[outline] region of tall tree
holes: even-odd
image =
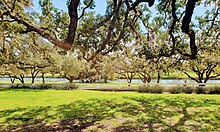
[[[83,25],[87,11],[88,8],[92,9],[95,5],[93,0],[67,0],[68,13],[62,11],[54,7],[51,0],[41,0],[39,1],[41,8],[42,13],[40,13],[27,9],[33,5],[32,1],[25,0],[23,1],[12,0],[12,1],[5,0],[1,0],[0,5],[1,9],[0,14],[1,18],[1,22],[10,23],[17,23],[18,32],[22,33],[35,32],[55,45],[67,50],[71,49],[72,45],[73,45],[75,40],[78,39],[77,35],[80,35],[80,30],[77,30],[79,26]],[[119,41],[124,39],[127,33],[126,30],[129,30],[135,32],[137,28],[133,28],[135,23],[139,23],[144,18],[145,12],[149,12],[144,6],[147,2],[149,7],[154,5],[155,0],[137,0],[133,1],[125,0],[114,0],[112,1],[108,1],[107,5],[106,14],[100,17],[96,16],[97,20],[93,26],[92,30],[88,28],[89,30],[97,32],[99,31],[94,29],[102,29],[103,27],[106,29],[102,40],[99,46],[91,56],[86,59],[91,60],[99,54],[104,54],[110,51],[116,47],[116,45],[120,44]],[[172,40],[173,48],[183,55],[192,58],[196,58],[197,50],[196,42],[195,37],[195,32],[191,23],[192,17],[195,7],[200,6],[204,4],[211,4],[215,7],[219,7],[219,2],[210,0],[206,1],[189,0],[185,1],[170,0],[160,1],[159,0],[159,4],[156,6],[159,13],[156,18],[161,20],[161,15],[163,21],[159,22],[165,29],[169,30],[170,39]],[[185,33],[189,39],[189,43],[190,53],[185,53],[175,49],[178,48],[177,44],[179,35],[177,36],[179,32]],[[216,13],[209,13],[209,16],[214,18],[212,20],[214,24],[217,20],[218,12],[218,8]],[[170,51],[170,55],[175,54],[174,50]],[[116,39],[112,39],[117,35]]]

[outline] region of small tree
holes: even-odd
[[[82,71],[83,71],[85,66],[85,62],[83,60],[79,60],[76,56],[75,54],[71,54],[67,55],[59,55],[55,56],[60,58],[55,60],[57,60],[55,64],[56,68],[57,66],[57,71],[61,76],[65,78],[71,83],[74,82],[72,81],[80,78],[80,75]]]
[[[137,74],[141,80],[144,84],[149,83],[150,83],[153,75],[154,72],[155,74],[155,69],[153,61],[152,63],[151,60],[146,60],[142,58],[140,58],[136,61],[138,70]]]
[[[1,68],[1,75],[7,75],[10,79],[12,84],[14,83],[15,79],[18,79],[23,85],[24,81],[24,78],[27,71],[23,68],[22,68],[17,64],[18,65],[14,64],[4,64]]]
[[[95,67],[95,68],[97,72],[100,76],[100,79],[103,79],[106,84],[107,82],[107,80],[112,80],[116,78],[116,70],[113,64],[113,60],[112,57],[108,56],[101,56],[103,57],[99,59],[101,59],[99,63],[98,61]]]
[[[200,58],[199,58],[195,60],[189,60],[184,69],[183,70],[184,73],[191,79],[197,82],[198,83],[207,83],[208,80],[213,79],[220,76],[220,70],[219,72],[220,66],[220,61],[219,63],[220,57],[220,56],[216,54],[212,53],[203,53]],[[196,74],[194,77],[193,75],[189,73],[192,72]],[[200,85],[205,85],[203,84],[202,84]],[[186,70],[189,69],[191,70]]]
[[[117,55],[117,58],[115,62],[115,68],[116,68],[118,73],[125,77],[128,83],[128,85],[129,87],[133,79],[138,72],[138,63],[136,63],[137,57],[133,56],[135,55],[130,54],[130,52],[129,50],[127,53],[127,54],[125,54]],[[128,53],[128,52],[129,52],[129,55]]]

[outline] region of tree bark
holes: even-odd
[[[65,50],[70,50],[74,41],[75,36],[77,27],[78,19],[78,9],[80,1],[81,0],[70,0],[70,2],[68,6],[68,10],[70,21],[69,25],[67,38],[63,41],[61,41],[45,31],[43,27],[41,27],[34,25],[21,17],[19,14],[14,14],[12,10],[10,9],[6,3],[4,4],[6,5],[2,7],[5,9],[5,12],[3,12],[3,15],[8,16],[15,21],[20,24],[24,25],[26,28],[26,30],[20,32],[25,33],[31,32],[33,31],[37,33],[41,36],[49,41],[56,46],[57,46]]]
[[[70,78],[69,81],[69,83],[73,83],[73,80],[75,79]]]
[[[191,21],[192,16],[196,3],[199,0],[188,0],[185,11],[186,12],[183,18],[182,25],[182,32],[186,33],[189,36],[190,40],[190,46],[191,54],[191,58],[194,59],[196,58],[197,51],[197,47],[195,41],[195,31],[194,33],[193,29],[191,29],[189,25]]]
[[[39,72],[39,70],[35,69],[37,67],[33,67],[35,68],[31,69],[31,73],[32,81],[32,85],[35,81],[35,79]]]
[[[68,76],[70,77],[66,77],[67,80],[68,78],[69,83],[73,83],[74,77]]]
[[[10,80],[13,85],[15,81],[15,78],[10,75],[9,76]]]
[[[161,75],[160,76],[160,71],[158,69],[157,75],[158,73],[157,83],[160,83]]]
[[[139,73],[138,75],[140,79],[141,79],[143,83],[150,83],[151,79],[150,75],[149,74],[145,72],[146,73]]]
[[[45,80],[44,73],[42,73],[42,83],[45,83]]]
[[[107,83],[107,79],[105,77],[104,82],[105,83]]]
[[[65,42],[70,44],[71,44],[71,46],[74,41],[75,36],[78,23],[78,8],[80,1],[81,0],[71,0],[68,6],[68,11],[70,19],[69,29],[68,31],[68,35],[65,41]]]
[[[23,85],[24,83],[24,75],[20,75],[20,78],[18,78]]]

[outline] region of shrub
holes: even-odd
[[[188,94],[190,94],[194,92],[194,88],[190,86],[182,86],[181,89],[182,92]]]
[[[220,86],[212,86],[214,87],[210,87],[208,91],[208,94],[220,94]]]
[[[182,90],[182,87],[180,86],[172,86],[174,87],[170,87],[168,88],[168,92],[170,92],[172,94],[177,94],[182,92],[181,88]]]
[[[199,86],[195,88],[195,93],[198,94],[206,94],[207,92],[207,87],[203,86]]]
[[[140,86],[138,91],[140,92],[153,93],[161,93],[166,89],[164,87],[160,86]]]
[[[73,83],[69,83],[67,84],[54,84],[52,85],[52,89],[61,90],[71,90],[79,88],[77,87],[79,86]]]
[[[100,88],[94,89],[92,90],[105,91],[112,91],[117,92],[130,91],[139,91],[139,88],[125,87],[121,88],[115,87],[111,87],[113,88]]]
[[[36,84],[32,85],[33,86],[29,88],[33,89],[37,89],[42,90],[51,89],[52,88],[52,84]]]
[[[10,86],[12,87],[10,88],[23,88],[24,89],[32,87],[31,86],[31,84],[14,84]]]
[[[29,89],[45,90],[48,89],[65,90],[70,90],[77,89],[78,87],[77,85],[73,83],[68,83],[70,84],[19,84],[12,87],[12,88],[16,88]]]
[[[19,84],[11,84],[9,88],[18,88],[19,86]]]

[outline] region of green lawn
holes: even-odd
[[[13,130],[20,131],[97,131],[176,131],[220,131],[220,95],[198,95],[194,94],[190,95],[182,94],[175,95],[167,94],[147,94],[131,92],[102,92],[98,91],[76,90],[71,91],[57,90],[19,90],[1,89],[0,94],[0,131],[5,130],[9,131]]]

